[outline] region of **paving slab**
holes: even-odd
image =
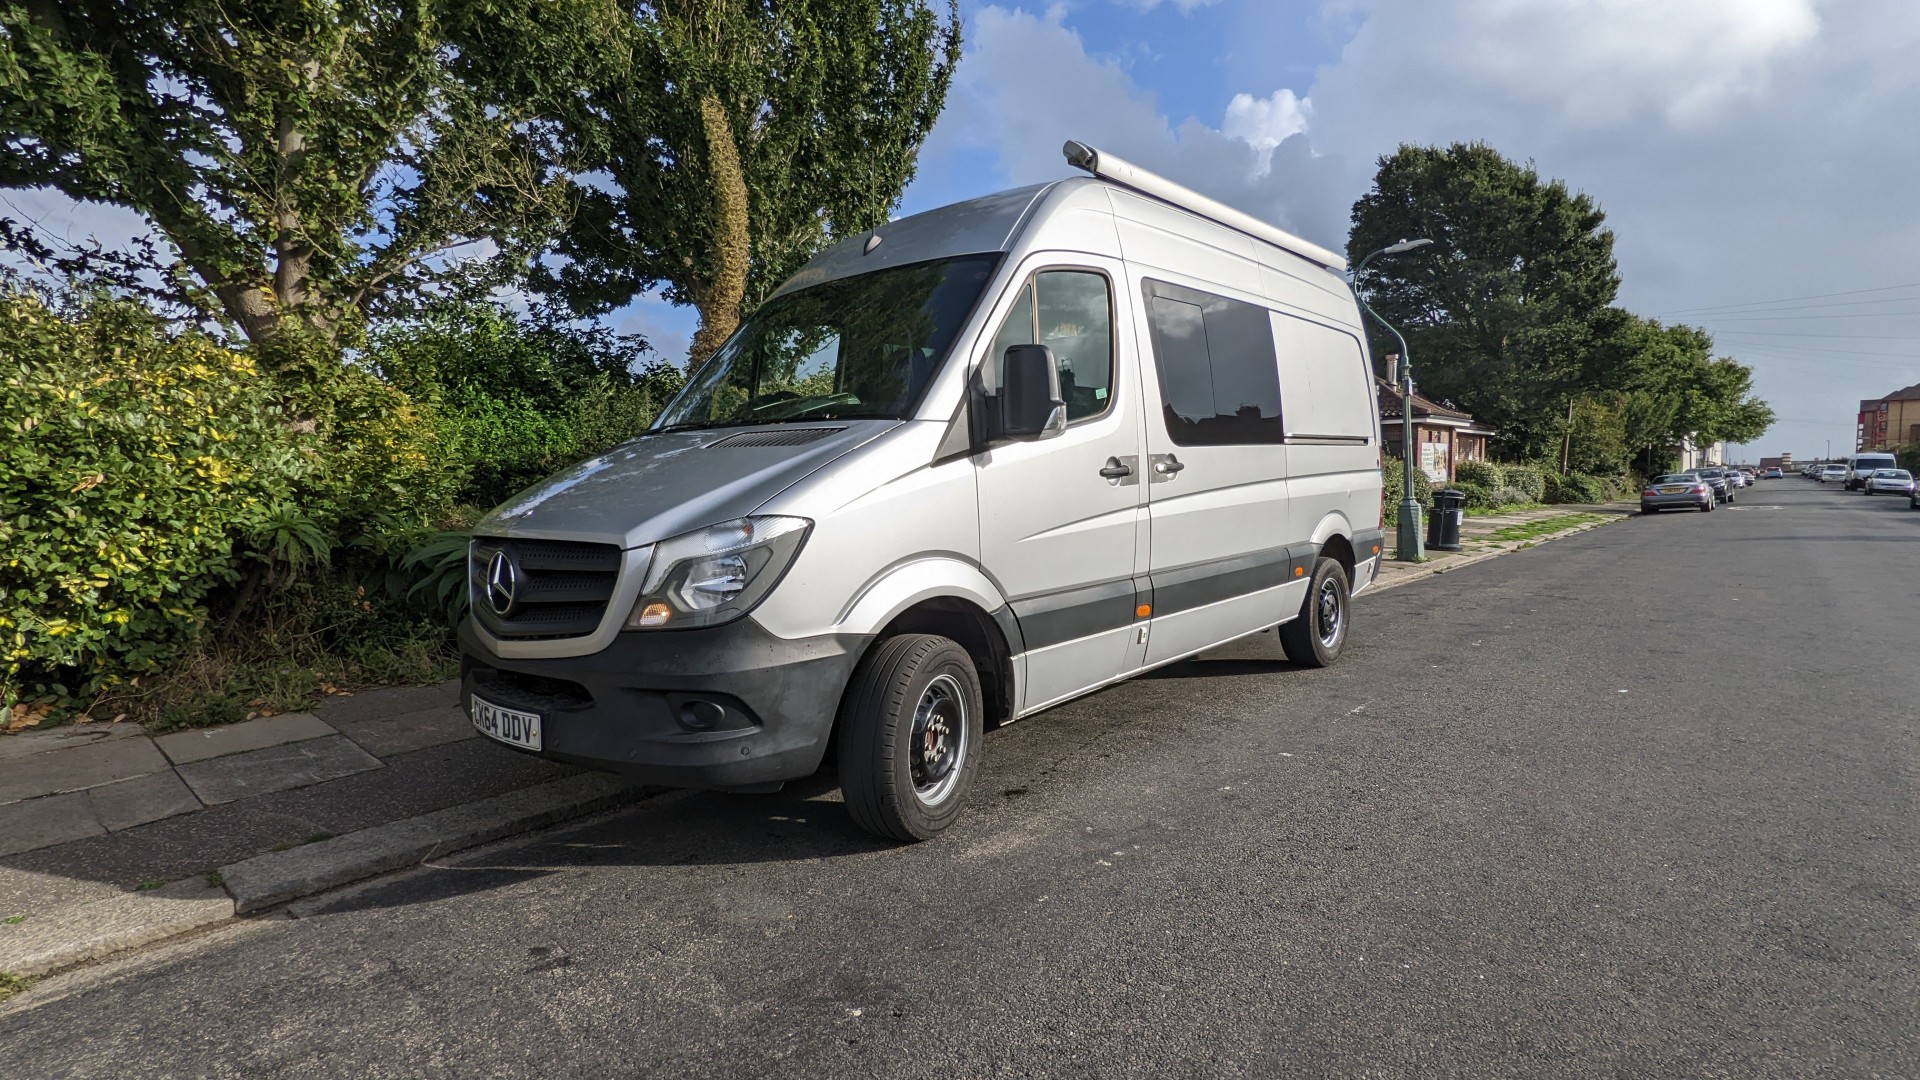
[[[340,734],[205,760],[179,766],[177,771],[200,800],[211,806],[251,797],[306,786],[380,767],[380,762]]]
[[[371,754],[384,759],[404,753],[480,736],[468,718],[457,706],[440,706],[387,717],[366,717],[335,722],[339,731]]]
[[[269,853],[219,869],[238,913],[256,911],[379,874],[415,865],[437,856],[598,811],[659,791],[630,779],[598,772],[581,774],[281,852]]]
[[[328,736],[336,733],[335,729],[311,713],[302,712],[261,718],[221,727],[177,732],[157,737],[154,741],[170,760],[177,765]]]
[[[0,856],[11,855],[102,834],[106,830],[96,817],[85,792],[72,792],[0,805]]]
[[[202,804],[177,774],[170,770],[89,789],[86,793],[97,817],[106,830],[117,831],[201,809]]]
[[[363,719],[397,715],[433,708],[457,705],[459,694],[459,680],[448,680],[432,686],[377,688],[349,695],[324,698],[312,711],[322,719],[333,725]]]
[[[70,746],[12,759],[0,764],[0,804],[62,792],[73,791],[168,769],[168,762],[151,741],[143,738],[120,738]]]
[[[0,769],[15,760],[51,751],[115,741],[122,739],[144,737],[144,732],[139,725],[131,723],[90,723],[63,726],[42,731],[32,730],[0,737]]]
[[[225,891],[201,877],[142,891],[123,892],[26,918],[15,925],[0,924],[0,971],[22,976],[32,976],[166,938],[233,917],[235,903]]]
[[[341,835],[579,773],[579,768],[520,754],[480,739],[440,745],[389,759],[384,766],[318,784],[245,799],[127,829],[0,858],[0,897],[9,873],[20,871],[114,884],[127,890],[145,880],[178,880],[323,834]]]

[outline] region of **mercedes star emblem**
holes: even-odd
[[[488,565],[486,591],[488,604],[495,614],[503,618],[509,616],[515,608],[519,583],[519,572],[517,566],[506,550],[499,550],[494,553]]]

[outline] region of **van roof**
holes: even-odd
[[[997,192],[904,217],[844,239],[819,253],[772,295],[779,295],[826,281],[891,267],[963,255],[1008,251],[1016,245],[1022,232],[1051,206],[1064,209],[1087,202],[1074,196],[1089,189],[1125,191],[1183,211],[1338,276],[1347,264],[1340,256],[1259,220],[1083,144],[1069,142],[1065,148],[1070,163],[1098,174],[1074,177]]]

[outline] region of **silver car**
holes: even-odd
[[[1715,508],[1716,500],[1713,490],[1706,480],[1693,472],[1665,474],[1655,478],[1643,489],[1640,499],[1640,511],[1643,515],[1657,513],[1663,510],[1695,510],[1708,513]]]
[[[1912,496],[1915,491],[1915,479],[1909,471],[1902,469],[1880,469],[1873,472],[1865,479],[1863,488],[1865,495],[1886,494]]]

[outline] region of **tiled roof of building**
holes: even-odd
[[[1416,392],[1413,396],[1413,416],[1417,419],[1424,416],[1444,417],[1459,420],[1472,421],[1473,417],[1467,412],[1440,404]],[[1382,418],[1402,416],[1400,390],[1377,375],[1375,379],[1380,413]]]
[[[1878,400],[1887,402],[1897,401],[1920,400],[1920,382],[1916,384],[1896,391]]]

